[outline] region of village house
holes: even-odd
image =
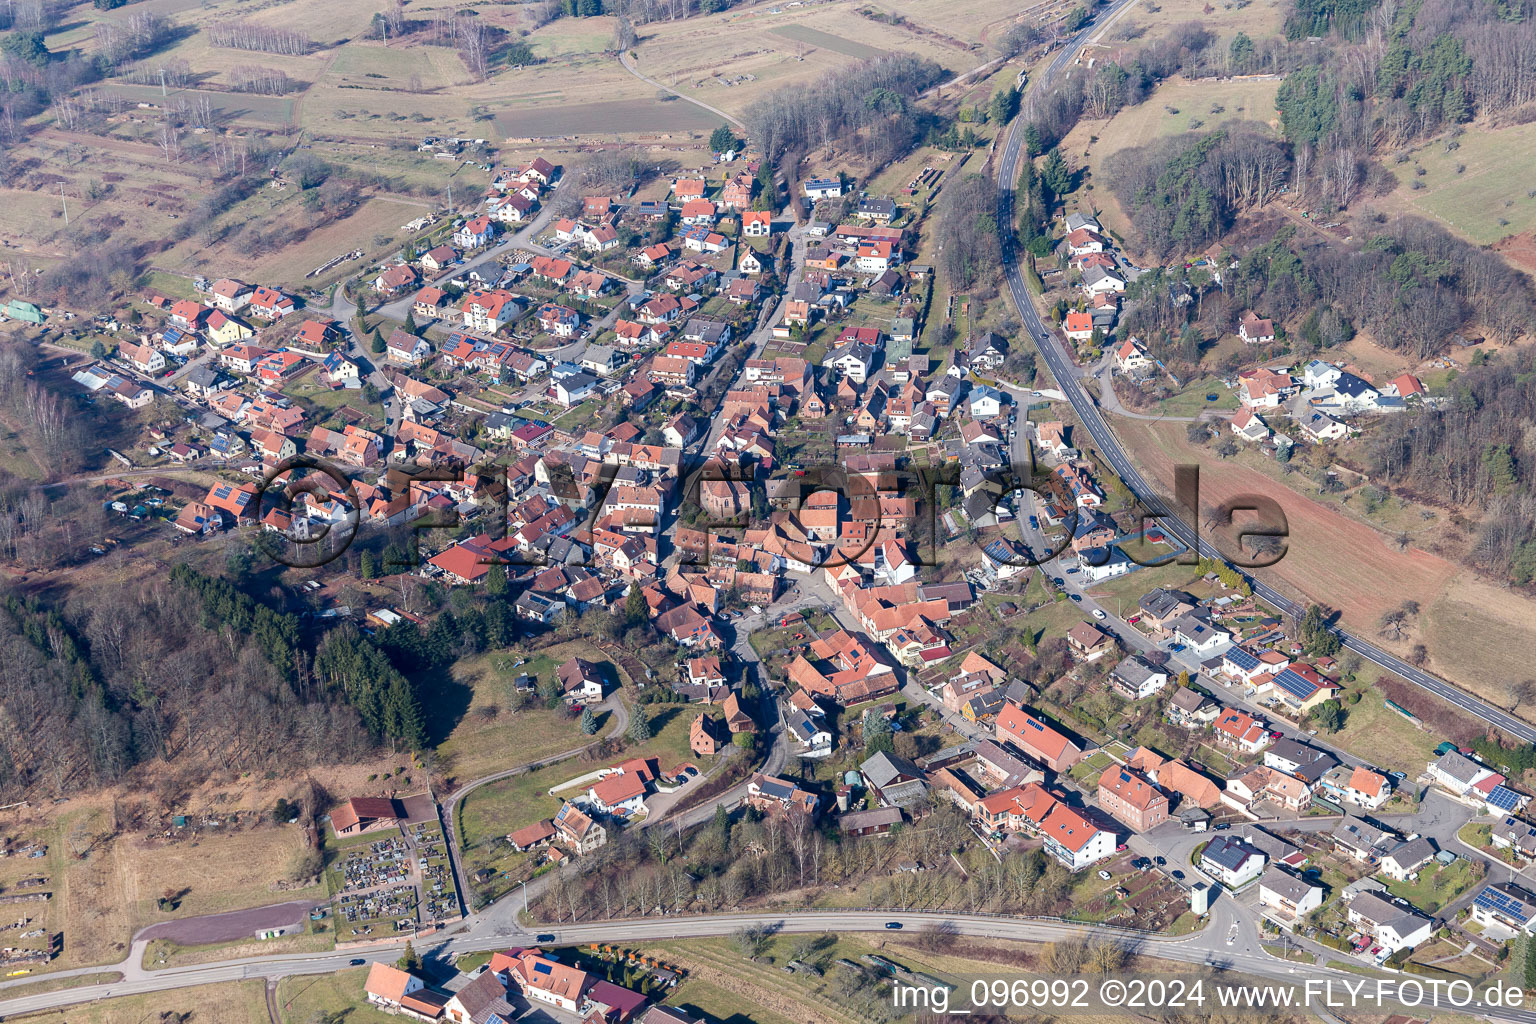
[[[1148,779],[1128,767],[1113,765],[1102,773],[1098,781],[1097,798],[1100,807],[1134,832],[1143,832],[1155,827],[1168,819],[1170,807],[1168,798]]]
[[[1056,772],[1066,771],[1080,759],[1083,750],[1064,734],[1013,702],[1007,702],[996,716],[995,736],[998,743],[1011,744],[1026,755]]]

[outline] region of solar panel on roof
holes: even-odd
[[[1495,787],[1488,795],[1486,799],[1486,803],[1503,810],[1512,810],[1519,802],[1519,795],[1506,787],[1500,785]]]
[[[1502,914],[1520,921],[1525,921],[1530,916],[1524,901],[1508,893],[1489,886],[1479,893],[1474,902],[1477,906]]]
[[[1250,670],[1258,667],[1260,661],[1250,653],[1242,648],[1235,647],[1227,652],[1226,659],[1243,671]]]
[[[1313,685],[1294,671],[1286,669],[1276,677],[1275,685],[1297,698],[1304,699],[1310,696],[1314,691]]]

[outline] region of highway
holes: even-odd
[[[1201,540],[1194,529],[1164,503],[1135,466],[1100,409],[1080,383],[1076,366],[1063,341],[1044,323],[1031,298],[1013,247],[1013,189],[1023,144],[1023,115],[1014,120],[997,166],[999,192],[997,220],[1001,236],[1007,286],[1023,324],[1028,328],[1044,361],[1104,460],[1132,493],[1152,513],[1160,517],[1161,528],[1203,556],[1224,557],[1214,546]],[[1335,628],[1343,647],[1510,735],[1528,743],[1536,743],[1536,728],[1416,667],[1357,636]],[[1046,65],[1029,87],[1033,90],[1048,90],[1073,56],[1095,33],[1101,32],[1136,0],[1119,0],[1086,27]],[[1299,618],[1305,612],[1305,604],[1291,599],[1249,573],[1243,573],[1257,595],[1277,609]]]

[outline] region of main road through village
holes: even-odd
[[[1194,529],[1165,504],[1134,465],[1100,409],[1080,383],[1078,369],[1062,341],[1045,324],[1030,297],[1012,241],[1013,191],[1022,150],[1024,116],[1019,116],[1012,125],[997,165],[999,191],[997,220],[1002,239],[1008,289],[1022,321],[1029,330],[1051,374],[1108,465],[1149,511],[1160,515],[1160,526],[1188,548],[1209,556],[1222,557],[1212,545],[1201,540]],[[1526,742],[1536,743],[1536,729],[1494,706],[1451,685],[1343,629],[1335,629],[1344,647],[1503,731]],[[1048,63],[1031,86],[1035,90],[1049,91],[1086,41],[1105,29],[1136,0],[1117,0]],[[1256,594],[1276,608],[1299,618],[1305,607],[1263,581],[1245,573]]]
[[[960,936],[1045,941],[1095,934],[1123,943],[1130,951],[1173,961],[1214,965],[1262,979],[1296,981],[1296,965],[1269,955],[1260,947],[1253,912],[1238,900],[1223,896],[1212,905],[1210,921],[1202,931],[1179,937],[1158,936],[1123,929],[981,914],[944,914],[854,910],[646,917],[619,921],[560,923],[537,926],[538,933],[553,933],[556,944],[657,940],[726,935],[749,924],[794,933],[876,931],[895,921],[910,929],[944,924]],[[1162,527],[1184,544],[1205,554],[1217,554],[1184,522],[1169,512],[1130,460],[1098,408],[1078,382],[1073,361],[1042,320],[1032,302],[1007,237],[1022,136],[1021,119],[1012,125],[999,160],[999,227],[1003,230],[1008,286],[1019,313],[1067,400],[1111,467],[1150,511],[1163,513]],[[119,966],[121,980],[0,1000],[0,1018],[114,997],[232,981],[330,973],[346,967],[355,959],[393,961],[400,949],[391,943],[326,954],[294,954],[243,959],[150,971],[142,966],[145,941],[139,940]],[[422,953],[441,961],[461,953],[489,950],[534,941],[535,935],[518,920],[521,899],[515,893],[467,919]],[[1536,742],[1536,730],[1344,631],[1338,633],[1346,647],[1522,740]],[[1117,0],[1069,42],[1038,75],[1031,88],[1049,90],[1082,45],[1123,13],[1136,0]],[[1476,1012],[1491,1019],[1536,1024],[1536,1012],[1485,1006]],[[1257,579],[1251,580],[1256,594],[1294,615],[1302,608]],[[1304,977],[1359,981],[1359,974],[1308,965]],[[102,966],[47,974],[51,979],[100,974]],[[0,991],[31,983],[36,978],[0,983]]]

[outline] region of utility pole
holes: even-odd
[[[61,179],[59,182],[61,201],[63,208],[63,213],[65,221],[67,227],[69,223],[69,218],[67,208],[67,200],[64,193],[65,182]]]
[[[167,93],[165,74],[165,70],[162,66],[159,70],[160,82],[162,90],[162,97],[166,97]]]

